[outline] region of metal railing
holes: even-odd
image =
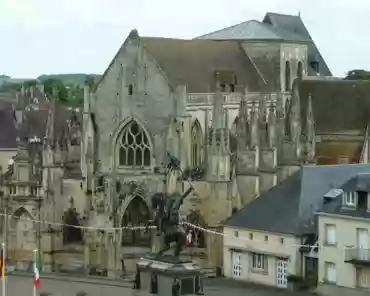
[[[358,248],[354,249],[353,247],[353,249],[349,249],[345,250],[345,261],[348,262],[355,262],[353,261],[360,262],[366,262],[370,264],[370,249],[366,249]]]

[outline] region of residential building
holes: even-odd
[[[370,201],[369,197],[370,187],[370,173],[359,174],[355,176],[340,186],[337,196],[333,196],[327,199],[323,208],[318,214],[319,236],[320,245],[319,252],[319,291],[326,295],[367,295],[370,291],[370,239],[369,235],[370,227]]]
[[[318,244],[317,223],[315,217],[315,212],[321,209],[326,199],[324,196],[333,188],[338,188],[342,184],[360,172],[370,172],[370,165],[353,165],[303,166],[300,170],[247,205],[224,222],[224,247],[223,251],[224,265],[224,275],[235,279],[286,288],[288,275],[299,276],[314,284],[317,279],[318,269]]]

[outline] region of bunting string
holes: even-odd
[[[69,227],[88,230],[93,231],[110,231],[129,230],[133,231],[140,230],[154,229],[158,228],[155,226],[139,226],[135,225],[131,226],[113,227],[100,227],[86,226],[74,225],[63,223],[54,222],[43,220],[39,220],[28,217],[19,217],[4,213],[0,213],[0,217],[5,217],[36,223],[53,226]],[[256,240],[252,240],[248,238],[244,237],[234,237],[236,236],[216,231],[199,226],[186,221],[181,221],[180,223],[187,228],[197,231],[226,238],[226,237],[231,238],[234,240],[239,240],[244,242],[247,249],[248,245],[254,244],[269,245],[273,244],[277,246],[288,246],[294,248],[308,247],[313,248],[318,247],[323,244],[319,243],[313,246],[294,244],[283,244],[276,242],[269,242]],[[347,247],[343,249],[348,249]]]

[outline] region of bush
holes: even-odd
[[[87,293],[83,291],[79,291],[81,292],[77,292],[76,295],[77,296],[87,296]]]

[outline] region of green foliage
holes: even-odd
[[[67,85],[74,84],[80,85],[84,85],[87,81],[92,79],[97,80],[99,79],[100,75],[92,74],[86,74],[79,73],[75,74],[62,74],[46,75],[42,75],[37,78],[38,80],[43,81],[50,79],[56,79]]]
[[[18,81],[2,74],[0,77],[0,92],[6,92],[19,91],[23,85],[26,87],[35,86],[39,83],[43,84],[46,95],[50,98],[56,98],[64,104],[73,107],[80,107],[83,105],[84,93],[84,85],[88,85],[92,89],[95,87],[100,75],[90,74],[63,74],[59,75],[41,75],[35,80]]]
[[[345,80],[370,80],[370,71],[368,71],[361,69],[356,69],[348,72],[345,78]]]

